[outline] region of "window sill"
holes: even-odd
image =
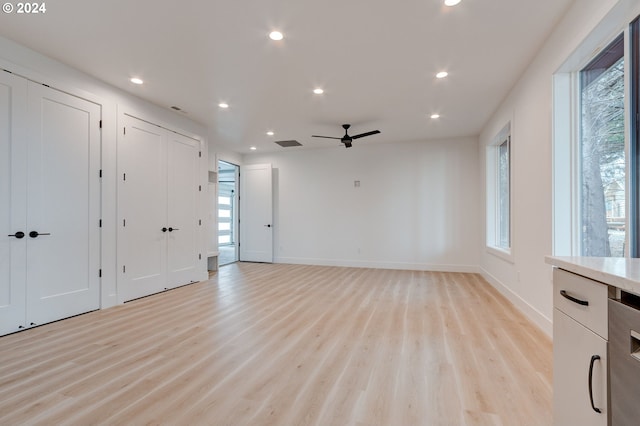
[[[486,252],[501,259],[512,264],[516,263],[515,262],[512,250],[509,249],[509,250],[501,248],[490,246],[486,246]]]

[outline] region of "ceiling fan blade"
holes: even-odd
[[[357,139],[363,137],[372,135],[380,133],[380,131],[379,130],[376,130],[372,131],[356,135],[352,136],[351,135],[351,139]]]
[[[320,136],[318,135],[312,135],[312,137],[323,138],[334,139],[341,140],[341,138],[337,137]]]

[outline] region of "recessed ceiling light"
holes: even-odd
[[[275,41],[279,41],[283,39],[284,37],[282,33],[278,31],[273,31],[269,34],[269,38]]]
[[[229,105],[226,103],[219,103],[218,106],[223,109],[229,108]]]
[[[273,136],[274,134],[274,132],[273,131],[269,131],[265,133],[269,136]]]
[[[251,145],[250,150],[254,151],[258,149],[254,146],[252,146]]]
[[[436,73],[436,78],[440,79],[444,78],[448,76],[448,72],[444,71],[443,71]]]
[[[436,119],[440,118],[440,115],[438,114],[433,114],[429,117],[432,119]]]
[[[318,94],[319,95],[324,93],[324,90],[320,88],[315,88],[313,91],[314,94]]]
[[[143,84],[143,80],[139,78],[133,77],[135,78],[131,78],[130,81],[135,84],[139,85]]]
[[[460,3],[462,1],[460,0],[444,0],[444,4],[447,6],[454,6]]]

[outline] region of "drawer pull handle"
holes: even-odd
[[[600,356],[598,355],[593,355],[590,362],[588,383],[589,387],[589,393],[591,406],[594,411],[598,413],[602,413],[600,409],[595,407],[593,399],[593,391],[592,386],[593,372],[594,364],[596,360],[600,360]]]
[[[575,298],[569,295],[565,290],[561,290],[560,293],[563,297],[573,302],[583,306],[589,306],[589,302]]]

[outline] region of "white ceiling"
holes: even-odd
[[[57,0],[46,3],[46,14],[36,15],[0,14],[0,35],[13,40],[163,107],[180,106],[191,119],[210,127],[215,142],[237,152],[249,152],[249,146],[255,145],[260,152],[302,148],[280,148],[274,140],[295,139],[307,147],[337,147],[338,141],[310,138],[314,134],[342,137],[342,123],[352,123],[351,135],[379,128],[381,134],[354,141],[354,150],[358,144],[424,140],[476,135],[519,77],[573,0],[464,0],[456,7],[445,7],[442,0],[321,0]],[[285,33],[285,40],[273,42],[266,35],[275,28]],[[133,76],[141,77],[146,83],[139,87],[128,81]],[[437,81],[434,73],[447,69],[449,77]],[[320,86],[325,90],[324,96],[313,95],[312,88]],[[218,103],[225,101],[231,108],[219,110]],[[428,117],[434,112],[442,115],[437,121]],[[272,137],[265,135],[269,129],[277,133]]]

